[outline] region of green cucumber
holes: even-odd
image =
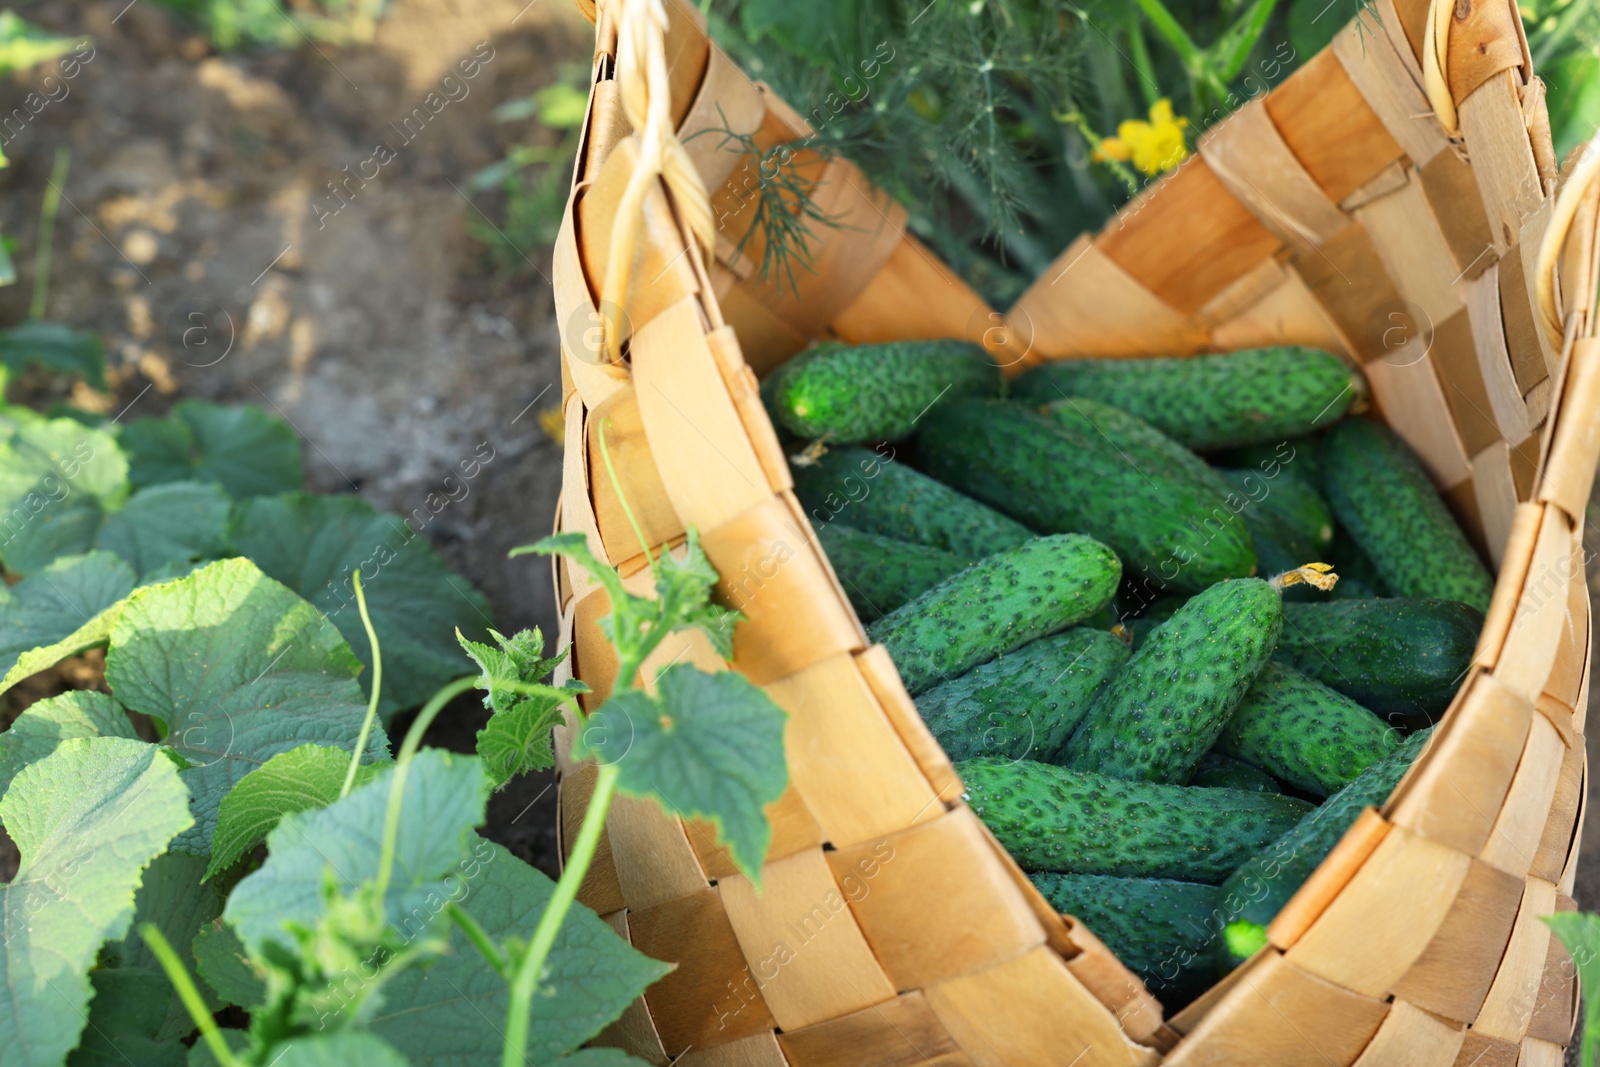
[[[802,438],[841,444],[902,439],[914,431],[918,418],[938,401],[966,395],[997,395],[1001,381],[999,368],[979,345],[957,340],[926,340],[850,346],[835,342],[821,343],[780,367],[763,385],[763,398],[775,422]]]
[[[929,689],[915,699],[919,712],[952,761],[983,755],[1044,760],[1052,757],[1112,675],[1128,659],[1129,651],[1122,641],[1105,631],[1079,626],[1033,642]]]
[[[1217,741],[1215,751],[1258,767],[1283,781],[1313,795],[1326,797],[1342,788],[1396,747],[1402,738],[1369,711],[1342,694],[1280,664],[1268,664],[1236,708]]]
[[[1168,1011],[1194,998],[1214,981],[1214,940],[1218,931],[1219,890],[1216,886],[1168,879],[1127,878],[1046,872],[1029,876],[1052,907],[1075,918],[1117,955],[1118,959],[1138,976]]]
[[[1187,782],[1200,758],[1211,749],[1236,706],[1272,656],[1284,619],[1284,606],[1277,590],[1261,579],[1242,579],[1219,583],[1190,599],[1166,622],[1152,630],[1087,713],[1063,749],[1061,761],[1065,766],[1131,780],[1170,783]]]
[[[1281,474],[1275,479],[1269,479],[1265,473],[1244,469],[1220,468],[1216,471],[1242,499],[1241,514],[1253,532],[1260,532],[1296,556],[1302,557],[1298,565],[1321,560],[1331,545],[1334,533],[1331,513],[1319,495],[1303,481]]]
[[[926,545],[975,560],[1025,542],[1035,536],[1027,527],[892,458],[864,448],[846,447],[828,450],[815,459],[791,461],[795,492],[815,524],[839,521],[866,532]]]
[[[1120,564],[1110,548],[1084,535],[1066,534],[1039,538],[988,557],[944,581],[869,626],[868,635],[888,649],[912,695],[1038,638],[1079,623],[1109,602],[1120,578]]]
[[[1006,402],[960,400],[938,406],[923,419],[918,436],[919,462],[935,478],[1008,514],[1038,531],[1087,533],[1116,549],[1129,573],[1194,593],[1222,579],[1251,575],[1256,563],[1248,532],[1219,496],[1199,490],[1189,479],[1134,462],[1098,434],[1084,434],[1037,413]]]
[[[970,806],[1024,870],[1170,878],[1216,884],[1295,825],[1311,808],[1303,801],[1283,795],[1125,781],[1089,771],[1079,771],[1033,761],[982,757],[957,764]]]
[[[1432,728],[1413,734],[1270,845],[1228,877],[1221,888],[1223,937],[1219,943],[1219,956],[1228,969],[1242,962],[1266,943],[1266,927],[1334,847],[1366,806],[1382,806],[1431,737]]]
[[[1470,665],[1484,617],[1475,609],[1453,601],[1435,599],[1373,598],[1285,604],[1285,622],[1275,659],[1347,696],[1396,725],[1415,726],[1436,720],[1452,700]]]
[[[1136,416],[1089,397],[1068,397],[1040,406],[1039,412],[1057,424],[1087,439],[1102,439],[1137,467],[1186,477],[1195,486],[1219,498],[1225,498],[1234,493],[1234,487],[1201,457]]]
[[[1455,600],[1486,613],[1493,590],[1493,577],[1449,511],[1418,459],[1396,434],[1383,425],[1367,420],[1352,420],[1335,428],[1324,441],[1323,452],[1329,502],[1337,518],[1371,559],[1390,590],[1401,597],[1428,597]]]
[[[1317,436],[1313,435],[1239,447],[1214,454],[1212,458],[1222,466],[1259,471],[1275,482],[1285,476],[1301,483],[1320,497],[1324,494],[1324,482],[1320,456],[1320,444]]]
[[[1188,784],[1192,786],[1222,788],[1265,793],[1278,793],[1282,791],[1277,782],[1266,772],[1245,762],[1222,755],[1213,750],[1201,758]]]
[[[1024,402],[1047,403],[1068,396],[1092,397],[1136,415],[1188,448],[1202,451],[1280,441],[1332,423],[1344,414],[1363,387],[1357,374],[1334,355],[1306,348],[1279,347],[1186,358],[1133,360],[1067,360],[1042,364],[1018,377],[1011,385],[1011,396]]]
[[[817,525],[816,533],[852,605],[863,622],[876,620],[971,564],[969,559],[925,545],[915,544],[856,530],[840,522]]]
[[[1151,602],[1135,616],[1125,620],[1124,625],[1132,639],[1134,648],[1138,648],[1151,632],[1171,618],[1182,605],[1186,602],[1186,598],[1177,596],[1161,596]]]
[[[1344,529],[1336,523],[1333,541],[1328,550],[1328,562],[1333,564],[1340,580],[1333,591],[1335,598],[1357,599],[1390,596],[1388,588],[1372,562]]]

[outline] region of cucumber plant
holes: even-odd
[[[566,555],[608,589],[613,611],[602,623],[620,665],[612,693],[589,715],[578,701],[583,684],[545,681],[562,657],[546,658],[537,631],[459,642],[479,669],[439,687],[412,722],[392,760],[380,715],[385,668],[378,630],[359,574],[351,583],[373,677],[365,695],[356,680],[363,665],[329,617],[246,558],[217,559],[181,577],[136,587],[132,568],[105,551],[69,562],[80,580],[98,574],[106,604],[66,639],[22,653],[11,673],[35,672],[86,648],[105,647],[107,692],[75,691],[32,704],[0,738],[0,817],[22,851],[22,873],[0,899],[0,963],[17,983],[0,1008],[0,1067],[84,1064],[131,1053],[140,1064],[269,1064],[459,1062],[638,1064],[616,1049],[580,1049],[670,967],[636,952],[576,899],[617,792],[653,799],[668,813],[710,821],[739,870],[758,883],[772,832],[763,810],[785,790],[784,712],[742,676],[675,663],[656,671],[645,664],[672,632],[698,630],[727,658],[739,615],[710,601],[717,578],[692,529],[681,553],[650,553],[655,596],[632,594],[577,534],[557,535],[518,551]],[[567,714],[574,757],[597,760],[596,788],[557,882],[476,834],[490,792],[517,774],[554,765],[551,728]],[[422,734],[453,699],[476,687],[492,713],[472,756],[422,748]],[[219,1010],[244,1010],[248,1028],[223,1026]]]

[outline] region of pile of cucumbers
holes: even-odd
[[[925,721],[958,767],[969,803],[1054,906],[1086,923],[1173,1010],[1266,944],[1266,927],[1366,805],[1382,804],[1418,754],[1467,673],[1494,580],[1410,449],[1381,423],[1357,417],[1365,388],[1358,372],[1324,351],[1283,347],[1181,359],[1064,361],[1035,366],[1007,383],[981,347],[953,340],[851,346],[821,343],[782,366],[763,383],[763,398],[790,451],[796,493],[870,637],[888,648]]]

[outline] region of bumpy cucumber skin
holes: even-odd
[[[845,447],[829,450],[808,465],[791,464],[795,491],[814,523],[841,521],[859,530],[939,548],[974,560],[1023,543],[1036,536],[1026,526],[900,462],[865,448]]]
[[[1187,782],[1202,755],[1212,748],[1233,710],[1272,655],[1285,617],[1279,593],[1261,579],[1242,579],[1217,584],[1187,601],[1167,622],[1152,630],[1084,717],[1062,751],[1062,764],[1130,780],[1170,783]]]
[[[1143,468],[1097,435],[1079,433],[1040,414],[1005,402],[965,400],[940,405],[922,420],[918,436],[919,462],[935,478],[995,507],[1038,531],[1088,533],[1117,550],[1131,576],[1145,575],[1179,591],[1195,592],[1223,579],[1251,575],[1256,563],[1248,532],[1217,495],[1200,491],[1185,478]]]
[[[1484,617],[1474,609],[1454,601],[1412,598],[1373,598],[1285,604],[1285,624],[1275,659],[1340,692],[1396,725],[1415,726],[1434,721],[1448,707],[1470,664]]]
[[[966,395],[996,395],[1000,389],[1000,371],[981,347],[961,340],[891,342],[858,346],[824,343],[776,371],[763,395],[775,420],[800,437],[841,444],[897,440],[911,435],[920,416],[938,401]]]
[[[1221,895],[1224,924],[1240,921],[1266,927],[1312,873],[1365,807],[1381,805],[1393,791],[1408,768],[1423,750],[1432,734],[1431,728],[1412,735],[1349,784],[1322,803],[1313,812],[1229,876],[1223,884]],[[1219,938],[1219,957],[1228,970],[1241,962]]]
[[[1236,708],[1217,741],[1216,751],[1264,770],[1279,779],[1312,794],[1327,797],[1350,783],[1371,765],[1387,755],[1400,743],[1401,737],[1372,713],[1342,694],[1278,663],[1268,664]]]
[[[1357,394],[1355,374],[1335,356],[1308,348],[1278,347],[1191,358],[1136,360],[1071,360],[1046,363],[1021,375],[1010,387],[1013,398],[1044,404],[1068,396],[1090,396],[1140,417],[1186,447],[1201,451],[1281,441],[1333,423],[1344,414]]]
[[[907,687],[913,695],[1034,640],[1078,623],[1109,602],[1120,578],[1120,564],[1110,548],[1084,535],[1065,534],[1040,538],[988,557],[932,588],[868,627],[869,636],[889,650]]]
[[[1486,613],[1493,590],[1493,577],[1450,513],[1415,455],[1390,429],[1373,421],[1360,419],[1341,424],[1328,434],[1322,447],[1329,502],[1336,517],[1373,562],[1389,588],[1401,597],[1431,597],[1456,600]]]
[[[1148,879],[1045,872],[1029,876],[1051,906],[1078,919],[1134,972],[1169,1011],[1192,999],[1210,985],[1215,973],[1212,943],[1218,931],[1219,890],[1216,886],[1166,879]]]
[[[1304,801],[1282,795],[1127,781],[1043,763],[983,757],[957,764],[970,806],[1024,870],[1167,878],[1216,884],[1295,825],[1311,808]]]
[[[922,717],[952,761],[984,756],[1048,760],[1069,734],[1112,675],[1130,657],[1127,645],[1107,632],[1079,626],[1033,642],[938,685],[915,698]]]
[[[969,565],[968,559],[934,548],[859,531],[838,522],[819,525],[815,531],[853,607],[863,622],[876,620]]]
[[[1304,557],[1299,564],[1321,560],[1333,540],[1333,522],[1331,514],[1319,495],[1301,480],[1288,477],[1286,471],[1275,478],[1268,478],[1264,472],[1227,468],[1216,471],[1244,501],[1241,514],[1248,526],[1273,540],[1294,555]]]
[[[1264,771],[1245,762],[1223,755],[1214,750],[1202,757],[1188,783],[1192,786],[1232,789],[1251,792],[1270,793],[1282,792],[1277,782]]]
[[[1091,397],[1069,397],[1041,405],[1039,412],[1061,426],[1089,439],[1100,437],[1142,469],[1152,468],[1167,474],[1177,473],[1207,492],[1223,499],[1235,492],[1234,487],[1198,455],[1138,417]]]
[[[1323,498],[1325,490],[1320,455],[1320,443],[1316,434],[1229,449],[1213,455],[1212,459],[1222,466],[1260,471],[1275,482],[1280,478],[1286,476],[1301,483]]]

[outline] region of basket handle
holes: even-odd
[[[605,362],[614,363],[621,359],[622,326],[638,239],[642,228],[645,197],[656,178],[663,179],[674,206],[704,252],[714,247],[715,227],[707,191],[674,128],[670,112],[671,92],[664,45],[668,19],[663,0],[621,0],[603,5],[618,21],[617,78],[621,104],[638,142],[638,163],[624,190],[613,224],[599,300]]]
[[[1449,48],[1452,26],[1459,0],[1430,0],[1424,28],[1424,38],[1421,55],[1424,80],[1424,90],[1434,113],[1447,135],[1453,139],[1460,135],[1459,116],[1449,82]],[[1513,26],[1522,57],[1518,66],[1522,72],[1524,85],[1533,80],[1533,63],[1520,15],[1513,2],[1508,0],[1509,19]]]
[[[1561,296],[1557,278],[1558,266],[1576,218],[1584,200],[1593,194],[1600,177],[1600,133],[1584,147],[1554,202],[1551,218],[1541,241],[1536,267],[1535,286],[1540,322],[1554,348],[1559,351],[1563,348],[1567,325],[1561,304]],[[1592,331],[1594,326],[1592,322],[1587,327]]]

